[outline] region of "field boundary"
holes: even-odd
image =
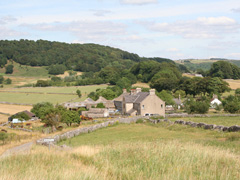
[[[180,117],[178,118],[191,117],[235,117],[239,116],[240,118],[240,114],[194,114],[180,113],[176,114],[177,113],[173,114],[166,114],[166,117],[171,118],[169,117],[173,118],[176,117],[176,118]]]
[[[19,103],[14,103],[10,102],[0,101],[0,104],[5,104],[14,105],[18,105],[29,106],[33,106],[33,104]]]

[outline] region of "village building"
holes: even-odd
[[[183,104],[181,100],[180,96],[180,94],[178,98],[174,98],[173,100],[177,109],[181,109],[183,106]]]
[[[8,118],[8,121],[11,122],[14,120],[15,123],[19,121],[20,121],[20,120],[16,118],[11,118],[13,117],[21,113],[22,113],[26,114],[29,118],[29,120],[37,120],[38,118],[39,117],[35,117],[37,116],[33,113],[26,110],[25,111],[19,112],[13,115]]]
[[[218,106],[222,104],[222,102],[218,99],[217,95],[213,95],[213,97],[210,102],[210,107],[212,108],[216,108],[216,106]]]
[[[152,89],[148,92],[141,92],[141,88],[137,88],[136,90],[132,89],[130,93],[127,93],[125,90],[121,96],[115,99],[116,102],[114,102],[116,106],[123,115],[136,116],[138,115],[143,116],[147,116],[158,115],[166,117],[165,116],[165,102],[158,97],[155,93],[155,89]]]
[[[82,111],[82,115],[87,117],[94,118],[100,118],[109,117],[109,110],[106,108],[91,108],[87,111]]]

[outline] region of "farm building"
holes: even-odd
[[[25,115],[26,119],[23,120],[37,120],[38,118],[38,116],[37,118],[35,114],[30,112],[26,110],[25,111],[19,112],[9,117],[8,120],[10,123],[13,119],[15,119],[13,118],[17,119],[19,118],[14,118],[16,117],[20,116]]]
[[[98,118],[109,117],[109,113],[108,109],[104,108],[90,108],[89,111],[82,111],[82,115],[88,117],[94,118]]]
[[[92,100],[94,99],[88,98],[85,100],[81,102],[68,102],[64,104],[64,108],[65,107],[70,110],[77,110],[82,107],[86,108],[87,109],[91,109],[89,108],[95,107],[98,105],[96,104],[103,103],[104,106],[109,109],[115,109],[114,103],[113,100],[108,100],[101,96],[100,96],[98,100],[96,101]]]
[[[148,92],[141,92],[141,88],[137,88],[136,90],[134,89],[131,90],[130,94],[125,92],[116,100],[115,105],[117,104],[116,108],[120,108],[123,115],[129,115],[134,116],[138,115],[145,116],[158,115],[166,117],[165,116],[165,102],[158,97],[155,93],[155,89],[152,89]],[[122,102],[121,100],[122,97]]]

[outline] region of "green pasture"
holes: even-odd
[[[0,101],[2,101],[16,103],[34,104],[39,102],[43,102],[45,101],[50,102],[54,104],[58,103],[62,103],[74,99],[75,102],[84,100],[90,92],[94,91],[99,88],[105,88],[108,86],[106,85],[92,85],[88,86],[68,87],[44,87],[24,88],[14,88],[4,89],[4,91],[14,91],[25,92],[29,92],[29,93],[20,93],[4,92],[0,92]],[[82,95],[81,99],[79,99],[76,93],[77,88],[81,91]],[[49,93],[75,93],[76,95],[53,94],[46,94]],[[45,93],[43,94],[34,94],[30,93],[31,92],[36,92]]]
[[[78,97],[77,95],[70,95],[46,94],[39,94],[21,93],[10,93],[0,92],[0,101],[15,103],[33,104],[41,102],[50,102],[54,104],[58,103],[62,103]]]
[[[93,91],[96,91],[96,89],[101,88],[99,89],[105,88],[109,85],[89,85],[87,86],[80,86],[62,87],[30,87],[18,88],[4,89],[4,91],[11,91],[28,92],[34,92],[51,93],[76,93],[76,90],[80,90],[82,94],[87,94]]]
[[[193,117],[177,118],[168,118],[172,121],[179,120],[190,121],[199,123],[202,122],[208,124],[213,124],[227,126],[240,125],[240,116],[234,117],[226,117],[222,116],[218,117],[219,116],[214,116],[212,117]]]
[[[63,180],[67,179],[100,180],[111,180],[115,179],[122,180],[168,179],[175,180],[184,179],[213,180],[225,180],[227,179],[236,180],[240,179],[240,137],[239,133],[223,133],[178,125],[170,125],[166,123],[157,124],[157,125],[145,123],[146,124],[120,124],[101,129],[91,133],[83,134],[68,140],[63,141],[59,144],[66,144],[72,147],[67,150],[60,151],[57,149],[40,146],[35,146],[29,154],[18,155],[11,157],[0,159],[0,179],[31,179],[54,179]]]
[[[13,74],[9,75],[11,76],[15,76],[28,77],[45,77],[45,78],[49,76],[48,72],[47,67],[35,67],[24,65],[20,65],[19,63],[13,62],[14,69]],[[3,73],[5,73],[5,68],[0,68],[0,72]]]

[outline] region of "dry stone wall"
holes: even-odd
[[[72,138],[81,134],[85,133],[89,133],[96,130],[102,128],[110,126],[108,125],[113,125],[118,122],[119,123],[136,123],[137,120],[143,117],[139,117],[123,118],[118,118],[97,124],[91,126],[85,127],[80,128],[75,130],[69,131],[65,133],[58,135],[56,135],[52,137],[47,137],[54,139],[54,142],[45,142],[44,140],[45,138],[37,140],[37,142],[35,143],[42,145],[48,145],[50,143],[56,143],[62,140]]]

